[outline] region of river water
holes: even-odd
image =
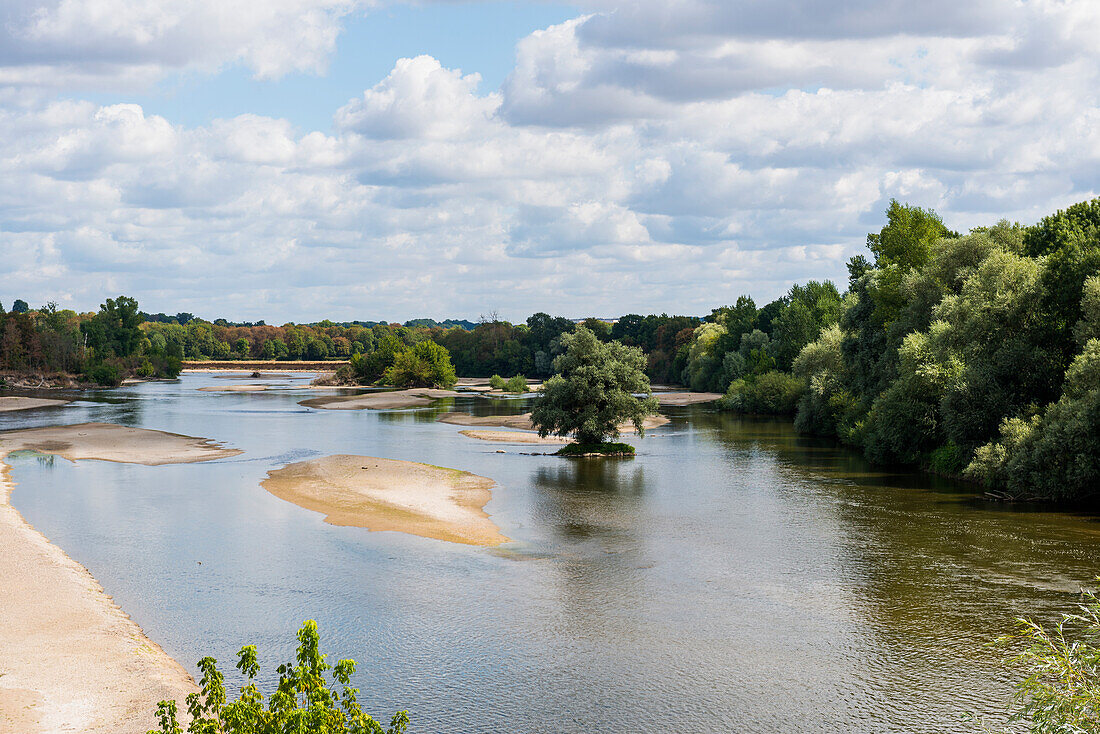
[[[459,397],[426,409],[395,411],[326,411],[304,408],[306,375],[286,375],[264,380],[275,389],[254,393],[199,392],[198,387],[261,381],[188,373],[179,379],[80,395],[78,403],[59,409],[0,414],[0,430],[51,424],[105,421],[210,438],[245,452],[226,461],[153,467],[24,455],[13,456],[14,504],[33,525],[87,568],[153,639],[194,672],[197,659],[212,654],[230,674],[240,645],[257,643],[267,682],[294,651],[294,633],[304,619],[317,619],[329,658],[355,658],[364,709],[385,720],[397,708],[409,709],[415,732],[971,732],[964,712],[1003,716],[1013,679],[988,643],[1024,614],[1047,620],[1071,609],[1099,570],[1100,528],[1093,517],[984,502],[967,487],[920,475],[873,470],[854,454],[827,442],[797,436],[787,422],[738,418],[701,406],[665,409],[672,422],[638,441],[636,459],[572,459],[524,455],[529,448],[484,443],[458,435],[462,427],[434,422],[439,411],[463,410],[480,414],[524,412],[525,401]],[[295,461],[338,452],[417,461],[472,471],[498,482],[486,511],[512,542],[497,549],[476,548],[394,533],[326,525],[321,516],[273,497],[259,486],[267,471]]]

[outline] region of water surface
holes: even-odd
[[[68,408],[0,414],[0,430],[49,424],[107,421],[210,438],[245,451],[239,457],[208,463],[153,467],[22,455],[13,458],[14,504],[32,524],[88,569],[151,637],[194,672],[198,658],[213,654],[230,673],[240,645],[257,643],[267,678],[293,654],[294,632],[305,618],[317,619],[330,659],[354,657],[365,708],[381,717],[407,707],[417,732],[792,732],[937,732],[970,730],[958,715],[1004,711],[1012,680],[986,645],[1022,613],[1048,619],[1071,607],[1096,573],[1100,528],[1091,517],[986,503],[965,487],[919,475],[876,471],[845,449],[796,435],[786,422],[735,418],[704,406],[667,409],[672,423],[647,435],[633,460],[567,459],[522,453],[543,448],[502,446],[460,436],[462,427],[434,422],[439,411],[523,412],[524,401],[461,397],[424,409],[382,412],[311,410],[296,403],[311,394],[300,374],[264,380],[279,389],[256,393],[199,393],[197,387],[234,383],[204,372],[180,379],[87,394]],[[396,533],[326,525],[321,516],[270,496],[259,484],[269,470],[307,458],[340,452],[418,461],[472,471],[499,483],[486,510],[513,544],[484,550]]]

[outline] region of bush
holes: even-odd
[[[146,358],[138,368],[137,367],[136,373],[139,377],[148,378],[154,376],[155,372],[155,369],[152,363]]]
[[[508,380],[501,389],[507,393],[511,393],[520,394],[529,392],[529,387],[524,376],[520,375],[516,375]]]
[[[400,387],[416,387],[449,388],[455,384],[456,376],[448,350],[444,347],[432,341],[423,341],[396,354],[392,365],[384,372],[383,381],[388,384]]]
[[[489,379],[489,384],[492,389],[499,390],[503,390],[507,384],[505,379],[498,374],[493,374]]]
[[[87,373],[87,378],[92,382],[98,385],[114,387],[121,384],[121,373],[117,366],[105,362],[94,366]]]
[[[791,415],[795,413],[806,386],[804,380],[776,371],[771,371],[759,376],[751,375],[745,378],[734,380],[730,385],[725,396],[716,402],[720,409],[746,414],[777,415]]]
[[[275,692],[268,697],[265,709],[264,697],[254,682],[260,669],[255,646],[249,645],[239,650],[237,668],[250,682],[240,690],[239,699],[227,703],[223,674],[217,669],[216,660],[208,656],[199,661],[201,693],[188,694],[187,705],[191,720],[187,730],[191,734],[278,734],[294,732],[310,732],[316,734],[404,734],[408,724],[407,711],[396,712],[386,730],[371,716],[363,713],[357,700],[358,690],[349,685],[356,666],[355,660],[341,660],[334,666],[328,665],[319,650],[319,638],[316,622],[307,619],[298,633],[297,665],[290,663],[278,666],[279,679]],[[151,730],[148,734],[181,734],[175,701],[160,701],[156,714],[160,729]],[[327,681],[326,672],[331,670],[332,684]]]
[[[1025,677],[1016,685],[1015,697],[1016,707],[1011,722],[1027,722],[1029,731],[1038,734],[1100,732],[1100,632],[1100,601],[1093,592],[1085,591],[1086,601],[1076,614],[1067,614],[1050,630],[1029,619],[1018,619],[1016,633],[1001,638],[997,641],[1014,652],[1008,663],[1021,668]]]
[[[616,442],[604,442],[602,443],[571,443],[558,450],[554,455],[561,456],[584,456],[592,454],[610,456],[634,456],[635,448],[629,444]]]

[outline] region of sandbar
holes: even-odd
[[[237,450],[221,448],[204,439],[101,423],[0,432],[0,576],[5,586],[0,601],[0,734],[42,734],[65,731],[99,734],[142,734],[154,727],[156,702],[175,698],[183,709],[185,696],[197,689],[190,675],[117,606],[91,574],[33,528],[8,501],[14,484],[3,460],[10,451],[35,450],[72,459],[93,459],[154,465],[203,461],[239,454]]]
[[[240,385],[210,386],[197,388],[198,391],[217,392],[254,392],[265,391],[269,389],[269,385],[255,384],[244,384]]]
[[[712,402],[724,396],[719,393],[693,392],[656,392],[652,394],[658,399],[660,406],[684,406],[702,403]]]
[[[462,435],[479,440],[500,443],[547,445],[565,445],[572,442],[572,439],[552,436],[540,437],[536,432],[522,431],[469,430],[464,430],[459,432]]]
[[[413,462],[352,455],[334,455],[296,463],[271,471],[261,485],[275,496],[304,508],[324,514],[326,522],[334,525],[360,527],[375,531],[397,531],[423,537],[471,545],[494,546],[508,541],[483,509],[490,499],[493,480],[464,471]]]
[[[149,465],[158,465],[206,461],[239,455],[241,450],[224,448],[209,440],[159,431],[105,423],[85,423],[73,425],[56,426],[0,432],[0,460],[9,452],[27,450],[56,455],[69,460],[92,459]]]
[[[55,407],[67,404],[72,401],[66,400],[11,396],[0,397],[0,412],[4,412],[24,410],[48,407]]]
[[[500,427],[531,431],[536,430],[530,418],[530,413],[515,415],[477,416],[462,412],[449,412],[438,417],[436,421],[458,425],[478,427]],[[652,415],[644,419],[643,428],[647,431],[669,423],[670,419],[661,415]],[[620,433],[636,433],[633,423],[626,422],[618,426]],[[496,440],[483,437],[488,435],[502,433],[487,431],[475,437],[484,440]],[[471,436],[474,432],[461,431],[463,435]]]
[[[298,403],[302,406],[330,410],[361,410],[365,409],[380,410],[427,406],[437,399],[459,395],[457,391],[425,388],[415,388],[405,390],[377,392],[347,396],[330,396],[306,399]]]

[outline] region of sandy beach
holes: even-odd
[[[658,400],[660,406],[684,406],[702,403],[712,402],[723,397],[723,394],[717,393],[691,392],[681,391],[683,392],[654,392],[653,394]]]
[[[25,410],[49,407],[58,407],[72,402],[68,400],[37,398],[10,396],[0,397],[0,412],[4,412]]]
[[[414,388],[405,390],[377,392],[348,396],[328,396],[308,399],[298,402],[302,406],[330,410],[361,410],[366,409],[379,410],[429,406],[437,399],[459,395],[457,391],[426,388]]]
[[[326,516],[325,521],[335,525],[360,527],[375,531],[397,531],[428,538],[472,545],[494,546],[508,541],[482,508],[491,498],[493,480],[462,471],[413,462],[350,455],[335,455],[292,464],[271,472],[261,485],[275,496]]]
[[[154,712],[157,701],[173,698],[181,702],[196,686],[186,670],[160,648],[112,600],[91,574],[27,523],[8,501],[14,485],[3,459],[12,451],[34,450],[71,459],[93,459],[153,465],[205,461],[239,454],[237,450],[222,448],[205,439],[102,423],[90,423],[0,433],[0,577],[5,585],[0,604],[0,734],[43,734],[66,731],[99,734],[142,734],[155,726]]]

